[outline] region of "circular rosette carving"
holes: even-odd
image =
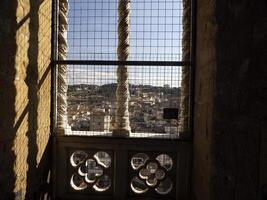
[[[166,179],[162,180],[159,184],[155,189],[155,190],[158,194],[165,195],[171,192],[173,185],[172,187],[172,182],[170,178],[167,177]]]
[[[138,176],[136,176],[132,179],[131,184],[131,188],[134,193],[139,194],[146,193],[149,189],[150,188],[154,188],[157,193],[161,195],[164,195],[169,193],[172,189],[172,183],[171,179],[165,174],[172,170],[173,165],[173,162],[171,157],[166,154],[162,154],[158,155],[155,159],[155,161],[152,161],[148,162],[149,158],[146,154],[142,153],[137,153],[139,154],[135,154],[131,160],[131,165],[134,170],[139,170],[138,172]]]
[[[158,169],[155,173],[155,177],[157,180],[161,180],[165,177],[165,173],[162,169]]]
[[[73,175],[71,178],[71,183],[70,183],[73,189],[77,190],[81,190],[86,189],[89,185],[88,186],[89,183],[96,191],[101,192],[105,191],[109,189],[111,185],[111,180],[109,176],[104,174],[104,170],[110,167],[111,165],[111,157],[108,153],[104,152],[98,152],[92,157],[94,158],[88,158],[88,154],[84,152],[78,151],[77,151],[72,154],[71,158],[71,162],[73,161],[72,165],[73,167],[77,167],[78,165],[77,171],[78,173]]]
[[[145,179],[148,186],[153,187],[157,184],[158,180],[162,180],[165,176],[165,172],[161,169],[158,168],[158,164],[155,162],[151,162],[147,164],[146,168],[141,169],[139,173],[140,178]]]
[[[74,190],[83,190],[87,188],[87,184],[84,182],[83,177],[82,179],[79,175],[75,174],[73,175],[72,176],[70,182],[70,184]]]
[[[149,156],[147,154],[143,153],[139,153],[137,154],[136,154],[132,157],[131,161],[131,165],[134,170],[137,170],[141,168],[141,167],[145,165],[145,164],[149,158]]]
[[[101,177],[97,180],[96,184],[92,187],[97,191],[100,192],[103,192],[107,190],[111,187],[111,180],[109,176],[105,175]]]
[[[164,168],[168,171],[170,171],[172,169],[173,165],[173,161],[171,157],[169,155],[165,154],[160,154],[160,155],[156,157],[156,160],[159,162],[160,166]]]
[[[111,157],[108,153],[101,151],[102,152],[97,152],[94,156],[94,157],[99,165],[103,166],[105,168],[109,168],[111,164]]]
[[[140,194],[144,193],[148,191],[148,188],[144,181],[140,179],[140,178],[136,176],[136,177],[133,178],[131,182],[131,188],[135,193]]]
[[[77,166],[85,161],[88,156],[88,154],[86,152],[82,151],[76,151],[71,155],[70,160],[70,162],[73,167],[77,167]]]

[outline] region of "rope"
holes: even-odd
[[[190,89],[189,88],[190,74],[190,70],[188,66],[186,66],[182,68],[182,73],[181,90],[180,111],[180,115],[179,117],[180,121],[178,129],[180,133],[188,131],[189,121],[189,93]],[[190,23],[191,9],[191,5],[190,0],[183,0],[183,27],[182,48],[182,60],[185,61],[191,60],[190,59]]]
[[[64,130],[67,124],[67,65],[60,65],[58,68],[58,97],[57,110],[58,114],[57,123],[58,132],[64,134]],[[67,0],[60,0],[59,3],[59,20],[58,41],[58,59],[61,60],[66,60],[67,56],[67,33],[68,23],[67,18],[68,8],[68,4]]]
[[[124,65],[119,65],[117,68],[117,82],[116,99],[117,103],[116,118],[116,124],[114,132],[114,135],[126,136],[130,133],[129,110],[128,112],[129,92],[128,69],[128,67]],[[126,61],[128,58],[130,50],[130,39],[129,35],[130,29],[130,0],[119,0],[118,11],[119,16],[118,27],[118,42],[117,55],[119,61]]]

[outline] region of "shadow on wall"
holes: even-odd
[[[1,89],[0,100],[1,109],[0,120],[0,184],[0,197],[6,199],[14,199],[14,194],[10,191],[13,191],[15,184],[15,174],[13,170],[16,157],[12,149],[16,133],[17,126],[15,123],[15,94],[16,96],[15,79],[16,72],[15,65],[15,58],[17,49],[16,40],[16,14],[17,2],[15,1],[2,0],[0,3],[1,12],[0,10],[0,85]]]
[[[48,190],[47,183],[47,178],[49,173],[50,159],[50,142],[49,142],[39,164],[37,163],[38,145],[37,141],[38,119],[39,91],[43,83],[47,78],[51,67],[46,65],[46,69],[41,78],[38,74],[38,46],[39,18],[38,13],[40,6],[43,1],[30,0],[30,12],[18,24],[16,19],[18,5],[17,1],[1,0],[0,3],[0,85],[1,89],[0,96],[0,175],[0,200],[19,199],[24,199],[25,191],[26,193],[25,199],[30,200],[35,200],[40,198]],[[16,78],[18,68],[23,66],[23,61],[20,61],[17,54],[27,54],[29,61],[26,72],[26,77],[25,82],[28,89],[28,103],[21,113],[16,110],[16,103],[22,103],[18,101],[26,101],[26,99],[16,99],[21,92],[18,88],[20,88],[18,84],[22,84]],[[16,36],[17,32],[28,19],[29,21],[28,46],[27,52],[18,52]],[[17,170],[19,165],[23,165],[24,160],[19,160],[15,150],[15,146],[24,145],[19,147],[19,149],[27,149],[27,169],[21,167],[20,170],[27,170],[26,177],[20,177],[20,171]],[[18,132],[27,116],[28,116],[28,127],[26,132],[27,142],[20,143],[19,139],[23,133]],[[22,187],[26,180],[26,192]]]
[[[30,0],[30,11],[29,16],[30,20],[29,27],[30,34],[29,36],[29,40],[28,57],[29,63],[27,67],[27,76],[25,81],[28,87],[28,98],[29,102],[28,103],[29,107],[28,116],[28,124],[29,130],[28,128],[27,136],[30,142],[28,144],[28,151],[29,153],[27,159],[28,167],[27,176],[27,180],[26,199],[34,199],[36,187],[38,182],[35,177],[37,175],[36,173],[37,159],[36,161],[38,150],[37,138],[38,122],[37,123],[38,115],[38,107],[39,101],[38,94],[38,67],[37,69],[38,63],[38,40],[39,18],[38,14],[40,3],[39,5],[39,1],[34,0]]]

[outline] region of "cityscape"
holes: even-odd
[[[109,133],[113,131],[115,127],[116,99],[116,83],[109,83],[111,84],[97,85],[90,84],[68,85],[68,123],[72,131],[80,131],[103,132]],[[178,132],[178,119],[164,119],[163,114],[163,108],[179,108],[180,96],[180,88],[176,87],[171,87],[167,84],[162,86],[140,85],[129,84],[130,93],[129,108],[131,132],[140,133],[159,133],[174,134]]]

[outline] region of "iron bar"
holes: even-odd
[[[58,65],[99,65],[120,65],[139,66],[190,66],[191,64],[191,62],[178,61],[114,61],[96,60],[57,60],[53,62]]]

